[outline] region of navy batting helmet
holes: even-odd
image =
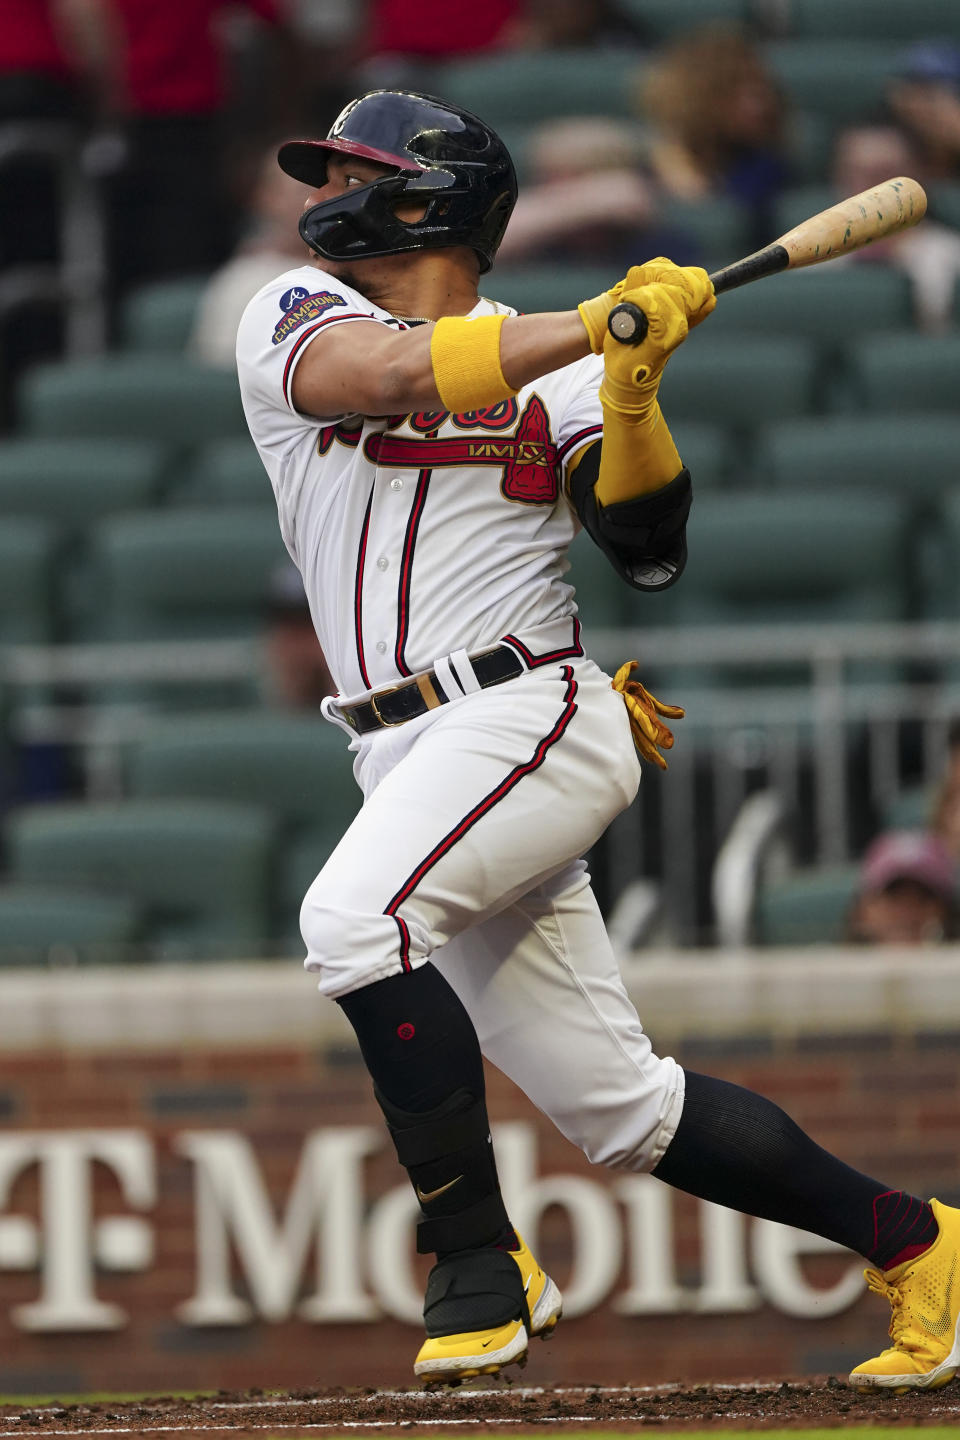
[[[287,142],[277,154],[282,170],[314,188],[326,184],[328,154],[354,155],[393,168],[395,172],[313,206],[302,214],[299,231],[307,245],[322,257],[333,260],[363,259],[433,248],[467,245],[477,253],[482,274],[489,270],[517,197],[516,174],[508,151],[494,131],[472,113],[434,97],[402,90],[375,90],[347,104],[323,140]],[[427,210],[420,221],[400,221],[394,212],[399,201],[423,201]]]

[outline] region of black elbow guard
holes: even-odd
[[[689,471],[685,468],[667,485],[652,493],[604,507],[597,500],[594,487],[599,473],[601,442],[592,446],[575,470],[571,483],[571,495],[582,524],[622,578],[634,588],[649,591],[666,589],[678,580],[687,561],[686,524],[692,500],[692,485]]]

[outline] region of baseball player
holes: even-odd
[[[628,583],[643,592],[671,585],[683,570],[690,483],[656,399],[665,360],[716,304],[706,272],[660,259],[633,268],[613,289],[566,312],[522,315],[478,293],[516,201],[515,171],[500,138],[475,116],[434,97],[380,89],[349,103],[324,139],[290,142],[279,150],[280,167],[312,188],[299,227],[312,256],[259,291],[239,326],[238,365],[246,417],[274,489],[282,534],[303,578],[319,639],[338,687],[323,713],[347,734],[365,804],[307,893],[300,916],[308,969],[351,1021],[391,1135],[421,1204],[418,1250],[436,1255],[424,1302],[426,1337],[413,1368],[424,1380],[455,1382],[524,1359],[529,1336],[549,1334],[561,1314],[561,1295],[512,1226],[500,1194],[485,1105],[482,1052],[597,1163],[647,1173],[704,1199],[821,1234],[868,1257],[868,1283],[893,1304],[890,1347],[852,1372],[855,1386],[937,1387],[960,1365],[960,1211],[924,1201],[857,1173],[821,1149],[769,1100],[656,1055],[625,992],[581,856],[637,793],[641,757],[658,764],[673,739],[664,722],[681,713],[658,703],[622,667],[612,682],[584,652],[573,591],[565,579],[567,547],[582,524]],[[628,300],[646,312],[650,331],[638,347],[618,344],[607,330],[610,310]]]

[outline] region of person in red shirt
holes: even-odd
[[[451,6],[448,0],[373,0],[369,14],[370,34],[369,50],[372,55],[396,55],[441,58],[462,56],[497,47],[503,43],[509,26],[521,9],[519,0],[487,0],[482,4],[467,6]]]

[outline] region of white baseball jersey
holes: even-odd
[[[343,283],[310,264],[280,275],[252,299],[240,325],[237,353],[245,415],[274,489],[284,541],[302,574],[318,636],[341,695],[355,697],[430,668],[436,658],[458,650],[481,651],[510,636],[532,656],[580,653],[572,588],[563,581],[567,548],[580,525],[563,492],[564,464],[577,449],[601,433],[602,415],[597,395],[603,362],[594,355],[549,374],[497,405],[469,413],[428,412],[374,419],[346,415],[317,418],[298,414],[292,403],[295,368],[313,338],[329,326],[373,319],[398,329],[403,324]],[[482,298],[472,315],[517,312]]]
[[[665,1151],[682,1108],[683,1074],[674,1061],[656,1057],[627,996],[581,859],[637,791],[639,767],[625,707],[604,673],[582,654],[572,588],[564,581],[567,548],[579,525],[562,487],[566,460],[601,431],[600,359],[591,357],[540,378],[511,399],[476,413],[308,417],[295,412],[291,377],[308,344],[326,327],[371,318],[395,327],[401,323],[325,272],[306,265],[271,282],[250,302],[239,329],[238,364],[246,417],[275,491],[283,537],[302,574],[318,635],[342,696],[349,700],[434,668],[450,701],[408,722],[350,738],[365,803],[307,892],[300,916],[308,969],[332,999],[435,959],[471,1015],[484,1051],[593,1159],[633,1169],[650,1169]],[[501,643],[509,645],[525,664],[523,675],[482,690],[468,656]],[[480,299],[473,314],[505,313],[506,308]],[[328,699],[323,713],[347,729]]]

